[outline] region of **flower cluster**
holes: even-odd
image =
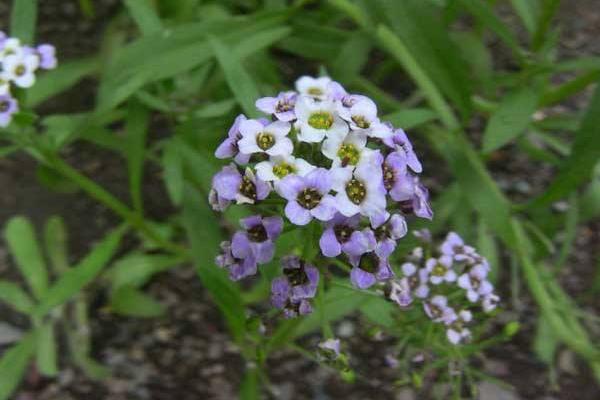
[[[493,286],[486,277],[491,269],[486,259],[476,252],[474,248],[466,244],[458,234],[451,232],[437,250],[438,254],[434,257],[429,245],[430,234],[421,235],[425,238],[425,248],[417,247],[409,256],[407,262],[401,265],[402,276],[390,282],[389,292],[389,298],[403,308],[407,307],[416,300],[421,300],[426,314],[433,322],[442,323],[446,326],[447,339],[453,344],[457,344],[470,337],[470,331],[466,326],[472,319],[472,313],[467,306],[458,311],[449,305],[449,295],[460,294],[467,300],[456,304],[480,304],[484,312],[491,312],[496,306],[500,298],[493,292]],[[456,295],[451,298],[456,299]]]
[[[215,152],[216,158],[233,160],[213,177],[209,201],[214,210],[223,211],[231,204],[275,205],[292,225],[305,226],[316,220],[322,230],[318,244],[324,258],[343,256],[352,267],[350,278],[355,287],[364,289],[395,276],[388,260],[398,240],[408,233],[406,218],[410,215],[431,219],[433,215],[428,202],[428,191],[419,181],[418,174],[422,172],[422,167],[405,132],[380,119],[375,103],[366,96],[348,93],[341,85],[327,77],[314,78],[305,76],[296,81],[296,91],[281,92],[277,96],[258,99],[255,106],[268,117],[251,120],[242,114],[237,117],[226,138]],[[283,276],[273,281],[272,300],[274,305],[285,310],[287,316],[310,313],[309,299],[314,296],[319,276],[318,269],[296,258],[283,261]],[[223,253],[217,259],[218,265],[228,269],[233,280],[254,274],[257,266],[271,259],[248,244],[254,243],[246,221],[241,221],[246,233],[236,233],[231,242],[222,243]],[[281,219],[270,235],[266,218],[262,218],[265,234],[260,235],[272,246],[272,242],[281,230]],[[235,243],[240,234],[249,238],[240,243]],[[251,221],[261,221],[261,216],[255,216]]]
[[[22,45],[19,39],[8,37],[4,32],[0,31],[0,127],[5,127],[9,125],[12,119],[13,114],[19,110],[19,106],[17,101],[12,94],[13,87],[24,88],[30,88],[35,82],[35,74],[38,69],[52,69],[56,67],[57,63],[55,55],[55,49],[52,45],[44,44],[33,47]]]

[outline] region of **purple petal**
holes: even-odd
[[[285,213],[287,217],[290,221],[296,225],[302,226],[307,224],[311,221],[312,217],[310,211],[300,206],[297,201],[293,200],[288,202],[285,208]]]
[[[336,203],[334,197],[330,195],[327,195],[323,197],[318,205],[310,211],[313,216],[318,219],[322,221],[327,221],[333,218],[336,213]]]
[[[273,240],[277,238],[281,234],[283,227],[283,218],[274,216],[270,217],[263,218],[263,224],[267,233],[268,237]]]
[[[264,241],[266,242],[251,243],[251,247],[255,258],[258,264],[264,264],[270,262],[273,258],[275,250],[274,243],[270,240]]]
[[[361,289],[365,289],[371,286],[376,283],[376,279],[374,274],[365,271],[358,267],[354,267],[351,271],[351,281],[353,285]]]
[[[337,257],[341,252],[341,246],[337,239],[333,228],[327,228],[323,233],[321,237],[319,242],[321,251],[326,257]]]
[[[306,187],[304,180],[300,177],[296,175],[288,175],[278,182],[276,189],[279,195],[289,201],[296,200],[300,191]]]
[[[242,180],[242,176],[234,165],[230,165],[225,167],[213,177],[213,187],[217,192],[219,196],[227,200],[235,200],[238,190]]]

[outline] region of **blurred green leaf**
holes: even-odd
[[[41,164],[36,167],[36,177],[39,183],[51,190],[60,193],[74,193],[78,191],[78,187],[71,181],[53,169],[45,165]]]
[[[35,310],[36,317],[43,317],[54,308],[65,303],[78,293],[88,284],[93,281],[100,272],[108,263],[118,249],[121,239],[125,232],[125,228],[118,228],[110,233],[82,260],[75,266],[63,274],[51,288],[47,292]]]
[[[126,286],[118,289],[111,295],[110,304],[111,311],[123,315],[141,318],[150,318],[157,317],[164,314],[165,310],[164,306],[151,297],[136,289],[131,287]]]
[[[10,219],[5,227],[4,234],[10,251],[14,258],[17,265],[36,298],[40,299],[44,297],[48,286],[48,275],[45,263],[35,235],[33,226],[29,220],[21,216],[17,216]]]
[[[143,35],[147,35],[156,33],[162,31],[162,24],[160,19],[152,5],[150,0],[123,0],[128,9],[131,16],[139,28]]]
[[[163,178],[169,197],[174,205],[180,205],[183,199],[184,182],[183,169],[183,161],[177,142],[171,140],[165,145],[162,158],[163,172]]]
[[[529,203],[528,207],[532,208],[537,207],[542,207],[567,195],[585,181],[589,180],[591,172],[600,158],[600,85],[595,92],[579,130],[577,131],[570,155],[564,163],[558,174],[547,190],[540,196]]]
[[[563,234],[562,243],[556,264],[556,268],[561,268],[567,260],[572,251],[577,234],[577,229],[579,221],[579,201],[577,193],[573,192],[569,200],[569,208],[565,216],[564,230]]]
[[[261,96],[257,87],[253,79],[248,73],[243,66],[240,59],[236,57],[234,53],[219,40],[215,36],[210,36],[209,42],[222,69],[229,87],[246,114],[251,117],[255,117],[259,115],[254,103]]]
[[[68,270],[69,266],[68,258],[67,231],[66,227],[62,218],[58,216],[51,216],[46,223],[44,233],[44,245],[46,253],[55,272],[59,275]]]
[[[136,288],[140,287],[147,283],[155,274],[166,271],[184,260],[180,257],[176,257],[158,254],[147,254],[136,252],[132,252],[116,261],[107,273],[107,275],[111,281],[111,285],[114,290],[124,286]]]
[[[512,5],[516,12],[518,14],[527,30],[531,33],[535,32],[536,28],[539,10],[539,4],[538,0],[511,0]]]
[[[183,212],[184,223],[191,246],[198,273],[203,284],[209,292],[223,313],[234,338],[239,344],[243,338],[246,327],[246,320],[245,311],[239,289],[236,284],[230,281],[226,273],[214,264],[214,259],[218,250],[221,239],[221,234],[218,221],[208,206],[206,197],[188,186],[184,193]]]
[[[99,58],[89,58],[75,61],[68,61],[64,63],[60,63],[56,69],[45,72],[38,77],[34,86],[27,90],[26,106],[33,108],[53,97],[72,87],[84,78],[97,72],[100,66]]]
[[[532,116],[536,109],[538,100],[536,92],[530,88],[526,87],[508,95],[505,97],[498,108],[491,117],[485,130],[483,138],[483,152],[489,152],[496,150],[522,134],[531,121]]]
[[[547,364],[553,364],[556,351],[559,344],[557,338],[553,333],[552,328],[547,321],[542,315],[538,320],[536,332],[533,345],[534,350],[540,360],[544,361]]]
[[[435,120],[437,116],[435,112],[427,108],[415,108],[413,109],[405,109],[383,116],[382,120],[391,122],[395,126],[400,127],[405,130],[413,128]]]
[[[12,0],[11,23],[11,36],[20,39],[23,44],[33,45],[37,16],[37,0]]]
[[[261,398],[259,376],[259,372],[258,368],[254,367],[250,367],[246,369],[246,371],[240,389],[240,400],[257,400]]]
[[[0,400],[8,400],[14,390],[22,380],[25,370],[30,359],[34,354],[36,346],[36,337],[35,332],[31,332],[26,336],[15,346],[6,351],[0,361],[0,386]]]
[[[35,306],[33,301],[30,296],[17,285],[11,282],[0,280],[0,300],[6,303],[18,311],[26,314],[30,314],[33,310]]]
[[[53,327],[50,321],[38,329],[37,334],[37,348],[36,352],[38,369],[43,375],[51,377],[55,376],[58,374],[56,341]]]
[[[349,37],[341,48],[338,55],[332,63],[331,74],[334,79],[340,81],[351,81],[356,75],[360,75],[361,70],[369,60],[369,56],[372,46],[370,38],[362,32],[356,32]]]
[[[126,130],[125,143],[125,154],[127,158],[130,196],[131,196],[135,211],[143,216],[143,203],[142,184],[145,155],[145,146],[149,128],[149,113],[144,107],[135,101],[131,101],[128,108],[125,130]]]

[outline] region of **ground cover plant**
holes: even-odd
[[[113,6],[94,55],[78,59],[63,58],[60,43],[46,43],[35,30],[45,17],[35,0],[15,0],[10,6],[10,23],[0,35],[0,133],[2,158],[27,157],[34,160],[38,183],[52,191],[90,198],[115,215],[102,238],[82,252],[69,255],[69,243],[84,233],[67,228],[66,215],[52,216],[37,227],[28,215],[15,215],[6,222],[3,230],[13,272],[0,276],[0,300],[18,320],[23,332],[3,347],[0,363],[0,399],[11,398],[36,374],[51,382],[71,365],[94,382],[104,382],[115,373],[94,348],[93,320],[98,311],[140,320],[164,318],[172,309],[150,294],[149,286],[168,272],[193,269],[211,305],[217,306],[239,357],[240,381],[235,390],[240,398],[278,397],[272,360],[288,350],[329,370],[349,389],[371,379],[335,325],[353,319],[367,334],[360,340],[386,343],[383,357],[393,376],[388,383],[394,392],[410,387],[424,397],[477,398],[483,381],[503,383],[480,367],[487,353],[511,343],[525,328],[529,355],[547,365],[547,381],[559,387],[556,368],[560,354],[574,354],[589,377],[582,390],[593,395],[600,377],[597,313],[589,299],[598,295],[597,277],[582,294],[565,291],[563,278],[576,251],[579,229],[593,222],[600,213],[600,92],[593,86],[600,77],[600,59],[590,55],[573,58],[558,57],[561,29],[556,23],[559,0],[512,1],[377,0],[277,1],[126,0]],[[122,160],[127,193],[115,193],[68,156],[83,146],[94,148],[96,157],[112,156]],[[92,89],[73,112],[65,113],[50,106],[62,96],[76,96],[83,83]],[[168,212],[154,214],[146,186],[159,175]],[[519,190],[506,184],[522,162],[534,166]],[[80,0],[76,7],[91,20],[98,11],[93,1]],[[584,100],[585,108],[568,107],[573,98]]]

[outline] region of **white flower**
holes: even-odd
[[[356,166],[360,163],[372,157],[373,150],[366,147],[367,141],[367,135],[363,132],[352,132],[344,134],[330,134],[323,143],[321,151],[324,155],[333,161],[332,168],[351,166]]]
[[[364,131],[368,136],[380,138],[388,138],[392,136],[392,130],[388,125],[381,123],[377,115],[377,108],[374,102],[368,97],[360,95],[351,95],[348,101],[338,103],[338,111],[341,117],[349,123],[352,130]]]
[[[332,81],[329,77],[325,77],[315,78],[308,76],[302,76],[297,80],[295,85],[298,92],[302,95],[311,97],[318,100],[323,100],[329,97],[330,91],[329,85]]]
[[[10,55],[5,58],[3,62],[3,68],[7,78],[18,86],[24,88],[30,88],[35,82],[35,77],[34,73],[39,65],[39,56],[32,54],[22,56],[16,55]]]
[[[263,161],[258,163],[255,168],[256,168],[257,176],[264,181],[278,181],[289,174],[295,174],[303,177],[316,168],[303,159],[301,158],[296,158],[290,154],[286,156],[273,156],[267,161]]]
[[[1,46],[0,51],[0,61],[3,61],[4,58],[11,55],[22,56],[23,52],[23,48],[22,47],[19,39],[15,38],[9,38],[4,40]]]
[[[464,325],[472,320],[472,315],[470,311],[466,310],[461,310],[458,314],[452,321],[447,323],[448,326],[447,331],[447,337],[450,342],[455,345],[467,339],[472,335],[469,329]]]
[[[282,121],[275,121],[265,126],[260,122],[256,120],[245,120],[240,123],[239,129],[242,136],[238,143],[239,151],[244,154],[265,153],[271,156],[283,156],[290,155],[293,150],[293,143],[287,136],[290,131],[290,124]]]
[[[0,96],[3,96],[8,94],[10,90],[10,81],[8,76],[5,71],[1,72],[0,73]]]
[[[340,213],[348,217],[354,216],[359,213],[368,217],[376,216],[385,212],[386,205],[385,190],[383,183],[381,169],[382,157],[378,151],[374,151],[369,159],[359,164],[356,168],[349,166],[332,169],[333,185],[333,189],[337,191],[336,200],[337,207]]]
[[[326,136],[333,135],[342,135],[348,132],[348,125],[338,116],[334,103],[327,101],[316,102],[306,97],[301,97],[296,101],[295,112],[297,119],[296,126],[299,131],[297,135],[298,140],[304,142],[321,142]]]
[[[446,282],[452,282],[456,281],[457,277],[455,272],[452,268],[452,257],[444,255],[439,258],[432,258],[428,259],[425,265],[426,269],[429,273],[431,284],[438,285],[445,281]]]

